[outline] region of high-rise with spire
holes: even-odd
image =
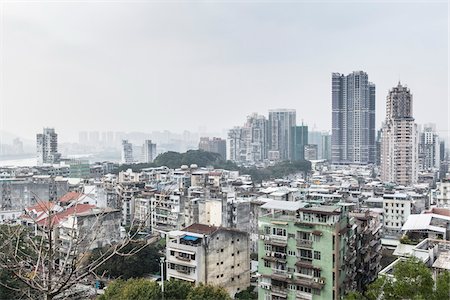
[[[387,97],[386,108],[386,119],[383,124],[381,140],[381,179],[385,182],[389,182],[406,186],[411,185],[417,182],[418,174],[418,136],[417,125],[414,123],[412,101],[412,95],[409,89],[399,82],[398,85],[390,90]]]

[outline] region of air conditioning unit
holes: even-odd
[[[265,240],[269,241],[270,239],[270,237],[269,236],[265,236]]]
[[[313,281],[317,283],[319,283],[319,278],[313,278]]]
[[[263,240],[264,240],[265,236],[264,235],[260,235],[260,239]]]
[[[292,274],[288,274],[288,278],[291,279],[292,279],[293,275]]]
[[[322,284],[324,284],[325,283],[323,279],[319,279],[319,283]]]

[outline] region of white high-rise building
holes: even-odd
[[[422,129],[420,133],[419,148],[419,161],[420,169],[424,171],[440,168],[440,142],[439,137],[436,133],[436,129],[435,124],[425,124]]]
[[[250,163],[261,162],[268,157],[269,136],[268,135],[268,121],[266,117],[253,113],[247,117],[246,123],[241,127],[235,127],[228,132],[229,159],[238,162],[246,162]]]
[[[134,162],[133,155],[133,148],[132,144],[127,141],[129,140],[123,140],[122,143],[121,162],[125,164],[129,164]]]
[[[37,134],[36,139],[37,137],[37,163],[40,167],[44,164],[51,164],[60,162],[61,155],[58,151],[58,146],[57,135],[55,132],[54,128],[44,128],[42,134]]]
[[[268,124],[270,141],[269,139],[269,151],[278,151],[281,160],[291,160],[293,157],[293,132],[296,125],[296,109],[275,109],[273,110],[269,110],[269,120]]]
[[[150,140],[145,140],[142,149],[142,156],[141,161],[144,163],[152,163],[156,156],[156,144],[152,143],[152,141]]]
[[[386,182],[390,182],[402,185],[407,186],[417,183],[418,175],[418,134],[417,125],[414,123],[412,101],[412,95],[407,87],[403,86],[399,82],[397,87],[394,87],[389,93],[387,97],[386,118],[382,128],[381,155],[381,179]]]

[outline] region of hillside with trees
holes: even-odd
[[[122,165],[118,168],[117,173],[129,169],[137,172],[145,168],[158,167],[165,166],[173,169],[178,168],[183,165],[189,166],[195,164],[200,167],[206,167],[211,166],[218,169],[222,169],[234,171],[239,171],[240,174],[250,174],[254,182],[259,183],[264,180],[278,178],[282,178],[293,174],[309,172],[311,169],[311,163],[308,161],[283,161],[267,168],[247,167],[242,167],[231,161],[224,161],[218,153],[207,152],[202,150],[190,150],[184,153],[180,153],[171,151],[163,153],[157,156],[153,163],[127,164]]]

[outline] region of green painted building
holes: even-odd
[[[304,299],[339,299],[345,292],[344,283],[354,272],[353,268],[346,268],[346,265],[351,265],[356,254],[354,250],[349,250],[348,243],[352,235],[352,231],[348,215],[349,206],[345,204],[340,204],[329,206],[313,206],[305,202],[292,202],[271,200],[262,206],[259,217],[258,272],[260,274],[258,286],[258,296],[259,300]]]

